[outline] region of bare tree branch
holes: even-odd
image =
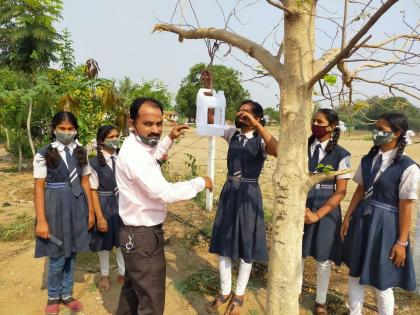
[[[383,81],[380,81],[370,80],[360,77],[356,76],[352,79],[362,81],[368,83],[384,86],[388,88],[391,94],[395,96],[393,91],[391,90],[395,90],[401,92],[410,96],[418,100],[420,100],[420,95],[417,95],[405,89],[398,86],[403,86],[416,90],[420,92],[420,89],[414,86],[412,86],[402,83],[387,83]]]
[[[192,30],[186,30],[170,24],[156,24],[154,28],[154,32],[157,31],[162,32],[164,31],[178,34],[180,43],[184,38],[189,39],[203,39],[205,38],[217,40],[224,42],[240,49],[247,53],[250,56],[256,59],[267,71],[271,73],[278,82],[283,82],[284,78],[284,73],[283,66],[268,50],[256,43],[246,38],[223,29],[209,28],[200,28]]]
[[[331,70],[340,60],[344,58],[348,58],[351,51],[357,44],[359,41],[370,29],[377,21],[391,6],[395,4],[399,0],[389,0],[384,3],[368,21],[353,37],[348,43],[345,48],[340,51],[337,55],[324,66],[325,58],[322,58],[316,62],[316,69],[320,69],[312,78],[308,83],[308,87],[312,87],[315,83]]]
[[[268,3],[275,7],[284,11],[285,13],[292,14],[296,13],[296,11],[292,10],[291,10],[284,5],[282,1],[270,0],[266,0]]]

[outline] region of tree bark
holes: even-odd
[[[31,131],[31,120],[33,104],[32,100],[31,100],[28,107],[27,125],[27,135],[29,143],[31,150],[33,156],[35,156],[35,150],[32,138]]]
[[[284,27],[285,31],[284,40],[284,67],[288,77],[280,87],[281,92],[280,107],[280,127],[277,166],[273,179],[275,196],[270,249],[269,274],[267,304],[267,315],[283,315],[299,314],[299,306],[298,297],[300,290],[299,278],[301,273],[302,249],[302,239],[306,198],[309,187],[307,169],[307,140],[310,134],[310,122],[313,109],[312,98],[312,87],[306,84],[312,78],[314,65],[314,25],[315,1],[305,3],[305,8],[309,14],[291,15],[285,15]]]
[[[18,168],[18,172],[21,172],[22,168],[23,160],[22,148],[22,144],[20,142],[18,145],[19,155]]]

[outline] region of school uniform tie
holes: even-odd
[[[315,147],[314,152],[312,156],[309,160],[309,172],[315,172],[316,170],[316,168],[319,163],[319,151],[321,147],[321,145],[319,142]]]
[[[70,173],[70,179],[71,187],[73,195],[77,197],[81,195],[82,191],[82,188],[80,184],[80,180],[78,175],[74,159],[73,158],[68,147],[65,147],[64,149],[66,156],[66,158],[68,169]]]
[[[113,156],[111,156],[112,168],[112,170],[115,176],[115,165],[116,167],[115,157]]]
[[[377,158],[374,165],[373,165],[369,179],[368,189],[372,187],[374,183],[376,177],[381,168],[382,162],[382,154],[380,154]]]
[[[371,204],[373,192],[373,185],[376,177],[381,168],[382,162],[382,154],[380,154],[377,158],[373,166],[368,180],[367,185],[365,192],[365,204],[363,213],[364,215],[368,215],[372,213],[372,209]]]

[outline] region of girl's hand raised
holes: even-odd
[[[248,126],[253,127],[257,127],[260,123],[252,114],[246,111],[240,111],[235,115],[241,120],[245,122]]]

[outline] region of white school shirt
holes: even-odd
[[[91,189],[97,190],[99,186],[99,179],[96,171],[92,166],[91,169],[91,173],[89,177],[89,181],[90,183]],[[112,157],[114,157],[116,163],[118,155],[114,152],[113,154],[109,154],[109,153],[103,150],[101,150],[102,153],[108,166],[112,169],[111,170],[113,169],[111,156]]]
[[[33,178],[47,178],[47,169],[45,157],[38,153],[34,156],[33,167]],[[64,162],[67,167],[68,167],[66,158],[66,154],[64,150],[66,146],[58,141],[56,141],[51,144],[52,148],[56,148],[58,151],[60,156]],[[70,143],[67,147],[69,148],[70,154],[73,154],[73,150],[78,146],[82,146],[78,141]],[[88,161],[88,164],[82,168],[82,176],[85,176],[91,174],[91,169]]]
[[[323,142],[321,142],[317,139],[315,139],[310,146],[310,150],[311,156],[312,157],[314,153],[316,145],[321,143],[321,146],[319,150],[319,156],[318,163],[325,157],[327,153],[326,150],[329,140],[327,140]],[[335,171],[340,171],[350,169],[350,156],[348,156],[344,158],[339,162],[338,169]],[[349,172],[350,173],[343,174],[336,176],[336,179],[351,179],[352,177],[351,173]]]
[[[224,130],[224,135],[221,137],[224,138],[229,144],[232,138],[238,130],[237,128],[233,127],[229,127]],[[239,129],[239,133],[236,136],[240,137],[238,136],[244,135],[245,137],[243,142],[243,146],[245,146],[246,142],[250,139],[254,137],[254,130],[249,131],[245,133],[242,133]],[[261,139],[261,148],[263,152],[264,156],[266,156],[267,155],[266,150],[266,145],[263,139]]]
[[[116,178],[119,191],[119,214],[124,224],[131,226],[153,226],[163,223],[167,215],[165,204],[193,198],[201,191],[205,188],[205,182],[203,178],[199,177],[188,181],[173,183],[168,183],[163,176],[159,165],[156,160],[162,158],[174,142],[168,137],[165,138],[154,148],[142,143],[132,132],[124,142],[119,152],[116,167]]]
[[[412,200],[417,199],[417,195],[418,185],[420,178],[420,172],[419,168],[415,163],[406,169],[403,173],[401,177],[401,181],[399,187],[399,199],[410,199]],[[390,166],[394,158],[397,151],[397,148],[384,152],[380,149],[373,159],[372,168],[376,161],[379,155],[382,154],[382,162],[381,167],[378,173],[375,178],[374,183],[378,179],[381,174]],[[363,186],[363,178],[361,162],[358,168],[353,179],[356,183]]]

